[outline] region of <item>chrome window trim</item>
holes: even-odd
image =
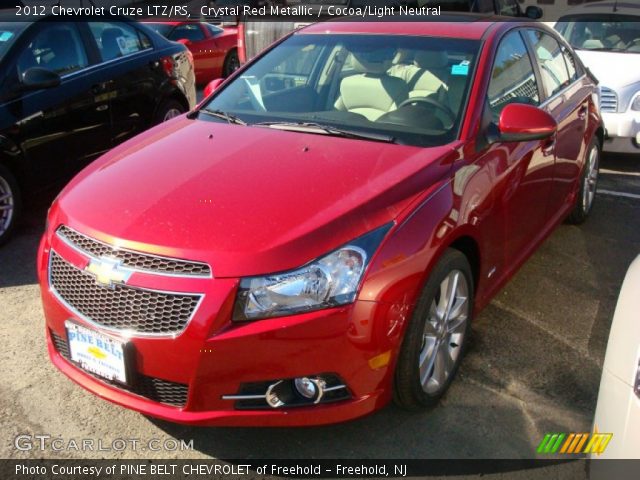
[[[146,256],[163,260],[176,262],[182,262],[190,264],[206,266],[209,270],[208,275],[194,274],[186,274],[166,272],[150,270],[128,266],[123,264],[123,269],[133,272],[166,277],[197,279],[213,279],[212,268],[208,263],[158,255],[147,253],[126,248],[119,248],[107,243],[88,236],[66,225],[61,225],[56,230],[56,236],[65,244],[77,252],[91,259],[100,260],[100,258],[85,250],[76,245],[62,233],[60,231],[62,227],[70,230],[83,237],[117,251],[127,252],[132,254]]]
[[[52,272],[51,264],[52,262],[52,253],[59,257],[81,273],[83,272],[52,248],[49,253],[47,279],[49,290],[58,301],[75,316],[100,331],[104,331],[114,334],[120,338],[126,339],[133,338],[168,338],[175,339],[182,335],[189,325],[201,307],[205,294],[168,291],[138,287],[125,284],[122,288],[128,288],[140,291],[172,295],[182,295],[198,297],[198,301],[192,313],[181,330],[170,333],[148,333],[131,330],[116,329],[102,325],[81,313],[62,298],[53,285],[51,276]]]
[[[564,95],[568,89],[572,88],[577,83],[584,79],[587,75],[584,72],[582,75],[561,90],[557,92],[551,96],[547,97],[541,104],[540,102],[539,108],[547,106],[550,102],[554,100],[561,95]]]

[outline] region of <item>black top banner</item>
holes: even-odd
[[[172,1],[162,0],[0,0],[0,21],[31,21],[44,17],[71,19],[85,16],[98,17],[124,16],[136,19],[153,19],[169,21],[202,21],[236,23],[242,19],[249,21],[311,22],[348,17],[370,21],[425,21],[442,19],[447,21],[468,20],[467,16],[450,16],[450,12],[482,14],[494,21],[509,21],[515,19],[525,19],[555,22],[569,15],[573,17],[582,15],[606,17],[612,15],[624,16],[626,21],[640,21],[640,3],[636,0],[181,0]]]

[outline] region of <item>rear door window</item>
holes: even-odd
[[[198,24],[182,24],[173,29],[169,35],[169,39],[175,41],[185,39],[193,42],[198,41],[204,40],[205,36],[202,30]]]
[[[526,33],[535,53],[536,59],[539,66],[543,85],[547,97],[553,96],[570,84],[570,77],[560,45],[557,40],[539,30],[535,30],[529,29]]]
[[[137,31],[134,27],[122,22],[90,22],[89,27],[98,47],[103,61],[106,61],[136,53],[150,46],[151,44],[148,38],[142,33]]]

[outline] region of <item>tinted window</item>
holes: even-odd
[[[570,83],[570,79],[569,75],[562,51],[558,42],[552,37],[538,30],[527,30],[527,34],[532,44],[540,71],[545,92],[547,96],[551,96],[560,91]]]
[[[539,106],[540,100],[538,87],[532,64],[524,42],[519,32],[515,31],[506,35],[500,44],[497,52],[488,91],[488,98],[490,107],[496,119],[506,104],[511,103],[525,103]]]
[[[174,40],[186,39],[192,41],[199,41],[205,38],[204,34],[198,24],[184,24],[176,27],[169,35],[169,39]]]
[[[84,46],[75,25],[71,23],[54,23],[47,26],[39,32],[21,53],[18,60],[18,71],[21,77],[28,68],[35,67],[41,67],[49,69],[63,75],[76,71],[87,66],[88,62]]]
[[[145,48],[137,31],[134,27],[122,22],[90,22],[89,26],[99,48],[103,61],[107,61],[135,53]],[[145,43],[149,44],[149,40],[145,37]]]
[[[570,79],[572,81],[576,80],[579,76],[578,68],[573,54],[569,50],[563,46],[560,46],[563,54]]]
[[[213,36],[218,35],[224,32],[224,29],[208,23],[204,23],[206,24],[203,24],[209,31]]]
[[[173,28],[173,25],[164,23],[147,23],[145,24],[156,32],[165,37],[167,37]]]

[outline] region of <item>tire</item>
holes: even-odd
[[[571,224],[581,224],[585,222],[593,206],[595,199],[599,170],[599,163],[601,155],[601,147],[598,139],[594,137],[591,142],[587,150],[584,167],[580,176],[580,185],[574,208],[567,218],[567,222]]]
[[[457,371],[464,355],[470,334],[470,326],[472,318],[474,294],[473,278],[469,263],[464,255],[456,250],[448,249],[436,263],[421,293],[415,310],[404,337],[399,355],[394,378],[394,402],[402,408],[414,411],[423,410],[435,406],[447,390]],[[446,300],[450,295],[441,295],[450,287],[457,288],[452,308],[447,308],[449,304]]]
[[[238,56],[237,49],[232,49],[225,58],[223,65],[223,77],[227,77],[240,67],[239,57]]]
[[[154,125],[159,124],[183,113],[187,111],[184,105],[180,102],[171,98],[166,100],[162,101],[158,108],[154,117]]]
[[[4,244],[11,236],[21,212],[21,195],[19,187],[15,178],[9,170],[0,164],[0,245]]]

